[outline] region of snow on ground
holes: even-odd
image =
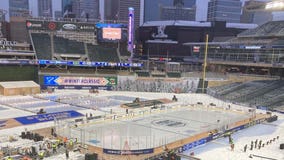
[[[0,111],[0,120],[3,119],[7,119],[16,117],[23,116],[33,115],[33,113],[17,109],[9,107],[2,105],[0,105],[0,106],[2,109]]]
[[[234,140],[235,146],[235,150],[231,151],[228,140],[228,138],[224,138],[218,139],[214,141],[199,147],[193,149],[183,153],[183,154],[188,155],[192,152],[194,152],[195,156],[204,160],[244,160],[251,159],[248,157],[252,154],[265,157],[272,158],[278,160],[284,160],[284,150],[280,150],[279,147],[281,143],[284,143],[284,115],[278,114],[278,121],[271,123],[259,124],[233,134],[232,137]],[[250,145],[251,141],[255,141],[256,139],[261,140],[265,143],[269,140],[277,137],[278,135],[280,139],[268,145],[265,145],[263,148],[250,150]],[[243,152],[244,147],[246,143],[248,146],[247,153]],[[253,157],[254,160],[259,160],[262,158]]]
[[[233,134],[232,137],[234,139],[235,147],[235,151],[231,151],[228,142],[228,138],[217,139],[217,140],[183,153],[187,155],[193,151],[197,157],[203,160],[243,160],[250,159],[248,155],[253,154],[273,158],[279,160],[284,160],[284,150],[279,150],[279,144],[284,143],[284,115],[279,115],[279,120],[273,123],[261,124],[251,127]],[[201,102],[205,105],[210,105],[208,104],[213,103],[217,105],[217,107],[222,107],[227,108],[230,104],[231,109],[238,110],[248,110],[248,108],[238,105],[229,103],[219,100],[207,95],[193,94],[176,94],[177,97],[180,104],[196,104],[197,102]],[[123,96],[136,97],[148,99],[152,99],[165,98],[172,99],[174,93],[160,93],[138,92],[121,92],[103,91],[98,94],[91,94],[92,96],[96,96],[98,97],[118,95]],[[30,130],[48,127],[53,126],[55,122],[48,122],[31,125],[17,127],[9,129],[5,129],[0,131],[0,136],[14,135],[16,134],[20,135],[20,133],[26,129]],[[32,113],[16,109],[1,105],[0,114],[0,119],[12,118],[22,116],[32,115]],[[277,140],[259,150],[255,149],[252,151],[249,150],[249,145],[246,154],[242,151],[245,144],[251,145],[250,144],[251,141],[255,141],[256,139],[260,139],[264,142],[271,139],[275,138],[276,136],[280,136],[279,140]],[[83,114],[90,113],[94,116],[98,115],[109,114],[96,110],[86,109],[78,111]],[[56,90],[57,93],[75,93],[80,94],[89,95],[88,91],[68,90]],[[125,109],[120,109],[118,105],[110,108],[106,108],[101,111],[105,111],[109,112],[111,108],[116,113],[125,112]],[[48,158],[49,159],[64,159],[65,155],[59,155],[59,156]],[[255,157],[252,159],[261,159]],[[71,156],[76,157],[76,154]],[[19,141],[20,144],[22,141]]]

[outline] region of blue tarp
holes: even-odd
[[[82,116],[84,115],[80,113],[72,110],[70,111],[59,112],[44,114],[34,115],[30,116],[20,117],[15,118],[15,120],[19,122],[24,125],[26,125],[38,123],[52,121],[54,120],[54,118],[60,119],[63,118],[73,118]]]

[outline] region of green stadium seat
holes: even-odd
[[[43,59],[50,60],[52,56],[51,49],[51,41],[50,36],[46,33],[31,33],[31,35],[35,51],[38,59]]]
[[[55,53],[68,54],[85,54],[84,42],[79,42],[75,40],[71,40],[60,37],[54,36],[54,51]]]
[[[90,60],[92,61],[103,62],[120,62],[119,57],[116,50],[118,48],[106,46],[100,45],[96,45],[88,44],[87,46]]]

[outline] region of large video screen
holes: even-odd
[[[102,28],[102,32],[103,36],[102,37],[103,39],[114,40],[121,40],[121,36],[122,36],[121,32],[121,28]]]
[[[113,43],[122,42],[126,42],[127,40],[127,25],[123,24],[103,24],[99,23],[101,24],[96,24],[97,32],[97,38],[98,42],[108,42]]]

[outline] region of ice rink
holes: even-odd
[[[149,114],[144,114],[145,111],[141,111],[138,118],[133,117],[131,120],[122,117],[108,122],[98,123],[91,123],[85,124],[76,128],[69,129],[70,126],[65,126],[65,130],[59,130],[65,136],[72,136],[70,137],[81,139],[83,133],[86,144],[87,144],[103,148],[121,150],[133,150],[153,148],[166,145],[166,144],[190,137],[200,133],[217,129],[224,130],[227,125],[250,117],[252,115],[242,113],[234,112],[227,110],[214,110],[206,108],[188,106],[186,107],[166,108],[160,111],[153,111]]]

